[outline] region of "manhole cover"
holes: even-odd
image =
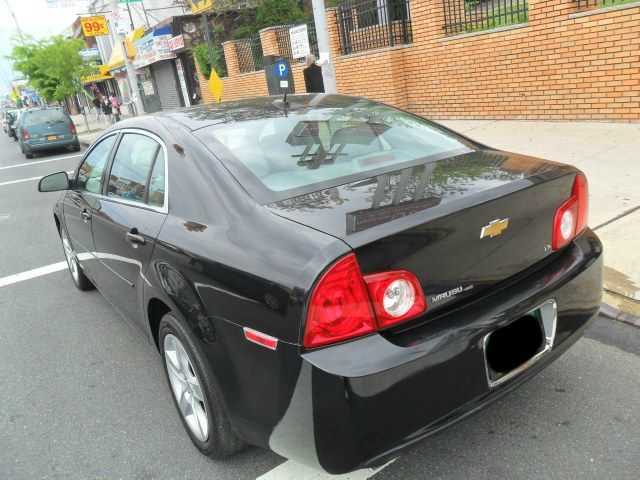
[[[2,221],[7,219],[11,216],[8,214],[0,214],[0,221]]]

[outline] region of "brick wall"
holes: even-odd
[[[543,119],[552,120],[640,120],[640,3],[620,8],[580,12],[573,0],[530,0],[528,24],[452,37],[443,37],[443,4],[441,0],[411,0],[413,44],[368,51],[344,56],[340,54],[335,9],[326,10],[339,92],[377,99],[434,118]],[[264,71],[238,75],[230,70],[230,75],[224,82],[223,100],[267,93]],[[261,32],[266,52],[277,54],[269,30]],[[296,92],[303,92],[302,67],[294,66]]]

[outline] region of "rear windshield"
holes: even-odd
[[[387,106],[367,102],[345,107],[327,107],[284,112],[280,116],[216,125],[198,130],[195,134],[219,158],[254,199],[263,204],[281,200],[331,187],[340,185],[418,164],[468,152],[473,149],[470,143],[423,119]]]
[[[27,112],[25,119],[25,126],[37,125],[39,124],[50,123],[67,122],[68,120],[67,114],[61,109],[48,109],[44,110],[36,110]]]

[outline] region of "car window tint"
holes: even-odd
[[[444,129],[423,119],[393,108],[360,100],[347,108],[320,105],[312,109],[302,109],[280,114],[267,110],[262,118],[256,115],[243,121],[225,122],[200,129],[195,133],[227,167],[249,193],[261,203],[265,203],[359,180],[377,174],[389,172],[428,161],[432,158],[457,155],[471,150],[469,143]]]
[[[44,109],[42,110],[34,110],[26,112],[25,119],[25,126],[29,126],[41,124],[66,123],[70,120],[65,112],[61,109]]]
[[[150,177],[148,199],[148,204],[154,206],[162,207],[164,205],[165,191],[165,161],[163,149],[160,149],[156,157],[155,163]]]
[[[122,138],[115,155],[112,168],[109,177],[108,196],[115,197],[134,202],[144,202],[146,193],[148,176],[154,160],[160,149],[159,143],[147,136],[138,134],[127,133]]]
[[[79,190],[85,190],[97,194],[101,193],[101,182],[102,174],[108,159],[109,153],[117,135],[112,135],[99,142],[87,156],[80,167],[75,187]]]

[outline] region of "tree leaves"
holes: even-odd
[[[47,100],[57,100],[61,101],[82,90],[81,78],[96,72],[96,68],[84,62],[78,51],[87,47],[83,39],[67,39],[60,35],[42,40],[36,40],[32,37],[26,37],[24,43],[14,44],[11,55],[6,58],[13,60],[13,67],[22,73],[28,79],[31,86],[38,91],[39,95]]]

